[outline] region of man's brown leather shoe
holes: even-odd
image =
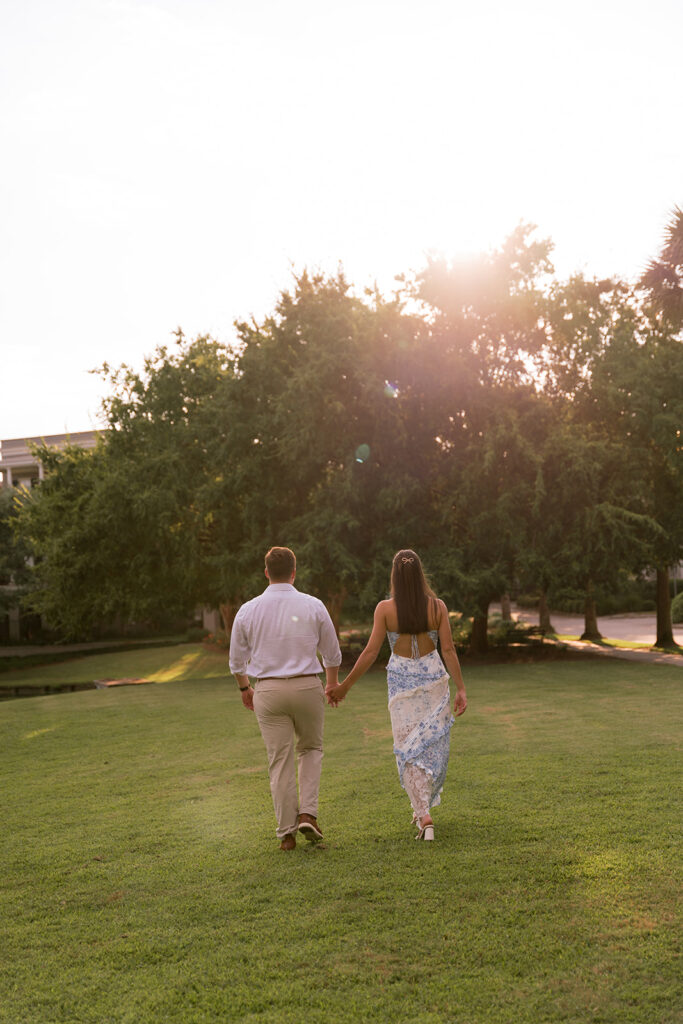
[[[295,849],[296,845],[296,840],[294,833],[284,836],[280,844],[280,849],[284,851],[290,851]]]
[[[318,841],[323,839],[323,835],[317,823],[317,818],[305,813],[299,815],[298,829],[308,841]]]

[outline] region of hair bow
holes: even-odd
[[[402,564],[411,563],[415,562],[413,557],[402,557]]]

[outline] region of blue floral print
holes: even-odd
[[[387,666],[389,708],[394,738],[394,748],[401,785],[407,791],[413,805],[427,803],[427,809],[439,804],[448,764],[450,745],[450,730],[454,720],[450,710],[449,678],[436,648],[426,655],[409,658],[394,654],[393,650],[398,633],[388,633],[392,654]],[[414,780],[406,787],[406,766],[416,766],[426,777],[427,787],[419,783],[420,799],[416,801]],[[436,646],[437,635],[434,631],[429,633]],[[420,805],[420,813],[426,809]]]

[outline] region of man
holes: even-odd
[[[295,590],[296,557],[288,547],[272,547],[265,556],[265,575],[270,583],[263,594],[243,604],[234,619],[230,645],[230,669],[238,681],[244,706],[254,711],[266,746],[271,789],[281,849],[287,851],[295,849],[297,830],[312,842],[323,838],[317,819],[321,767],[325,700],[319,675],[322,670],[316,653],[320,651],[325,669],[328,691],[336,688],[341,655],[336,633],[329,614],[321,600]],[[299,800],[294,755],[295,739],[298,759]],[[250,685],[249,676],[256,677],[255,688]]]

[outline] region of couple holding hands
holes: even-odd
[[[428,586],[418,555],[408,548],[395,554],[391,572],[391,596],[376,606],[371,637],[343,682],[337,682],[341,653],[335,629],[323,602],[295,589],[296,559],[290,548],[272,547],[265,556],[265,573],[269,583],[264,593],[241,606],[233,623],[230,646],[230,669],[238,682],[244,707],[254,711],[267,749],[271,789],[281,850],[294,850],[297,831],[313,842],[324,838],[317,821],[319,786],[323,752],[324,697],[320,681],[319,651],[326,674],[325,694],[330,705],[337,706],[378,657],[386,634],[392,652],[387,668],[389,706],[399,778],[410,799],[418,839],[434,840],[434,826],[430,811],[440,800],[449,758],[450,730],[455,717],[466,711],[467,699],[445,605]],[[452,714],[450,704],[449,673],[457,687]],[[295,748],[298,765],[299,794],[297,788]]]

